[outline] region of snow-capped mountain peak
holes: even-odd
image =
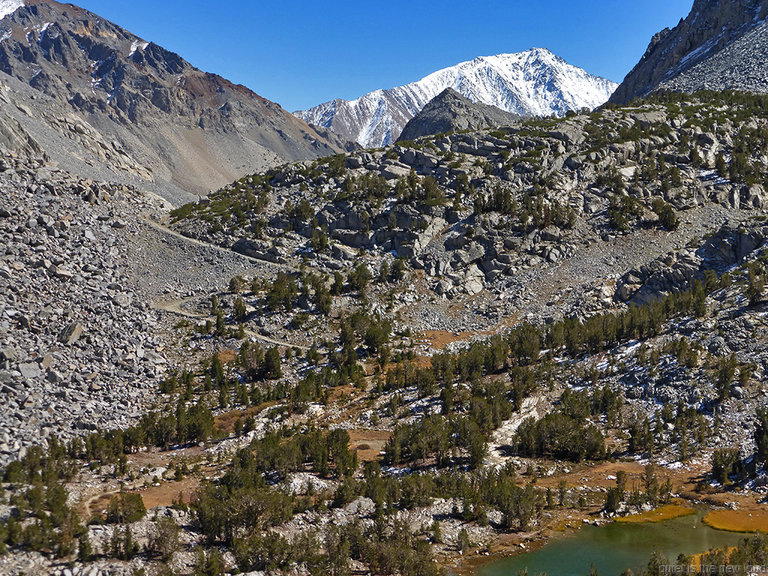
[[[18,9],[25,5],[23,0],[0,0],[0,19],[4,18],[14,13]]]
[[[396,140],[406,123],[412,118],[431,100],[447,88],[452,88],[473,102],[491,105],[522,116],[538,116],[563,115],[570,110],[597,107],[606,101],[617,85],[609,80],[597,77],[569,64],[545,48],[533,48],[524,52],[480,57],[435,72],[414,83],[386,90],[377,90],[353,100],[335,100],[295,114],[305,121],[328,128],[367,147],[376,147],[389,144]]]

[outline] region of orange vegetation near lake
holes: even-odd
[[[758,507],[752,507],[745,509],[733,510],[727,509],[711,511],[704,516],[703,521],[712,528],[737,532],[754,532],[759,531],[764,533],[768,533],[768,508]]]
[[[618,517],[617,522],[626,523],[658,522],[688,515],[695,514],[696,510],[692,508],[678,504],[668,504],[652,510],[619,518]]]

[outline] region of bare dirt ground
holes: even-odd
[[[186,504],[190,503],[192,495],[200,484],[200,479],[196,477],[190,477],[182,480],[163,483],[158,486],[154,486],[139,491],[145,506],[147,510],[157,506],[170,506],[181,499]]]
[[[466,331],[452,332],[444,330],[425,330],[420,333],[421,341],[434,350],[438,351],[443,350],[451,344],[458,342],[463,342],[473,340],[483,336],[490,336],[502,333],[517,322],[517,316],[513,315],[494,325],[484,330],[476,331]]]
[[[265,409],[275,405],[277,402],[265,402],[258,405],[249,407],[241,410],[240,409],[234,410],[217,415],[214,420],[214,428],[228,434],[234,433],[235,429],[235,425],[238,420],[244,420],[251,416],[256,416]]]
[[[349,430],[350,440],[350,448],[357,452],[359,462],[366,462],[381,460],[381,454],[387,442],[391,436],[391,432],[387,431],[357,429],[359,430]]]

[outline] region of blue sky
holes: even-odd
[[[387,88],[414,81],[434,71],[479,56],[521,51],[533,47],[546,47],[570,63],[619,83],[644,53],[652,35],[667,26],[672,27],[689,12],[694,0],[548,0],[531,1],[503,0],[447,0],[428,2],[417,0],[387,0],[383,2],[326,0],[231,0],[227,2],[203,0],[74,0],[77,4],[177,53],[196,66],[242,84],[293,112],[337,97],[351,99],[378,88]]]

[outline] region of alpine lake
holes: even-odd
[[[705,552],[711,549],[734,546],[750,534],[725,531],[712,528],[702,522],[705,510],[697,513],[668,520],[635,524],[614,522],[601,526],[585,525],[572,535],[554,540],[538,550],[513,556],[484,566],[477,571],[478,576],[516,576],[520,574],[556,576],[588,576],[593,568],[602,576],[619,576],[628,568],[636,574],[647,567],[653,553],[660,552],[672,564],[680,554],[690,555]]]

